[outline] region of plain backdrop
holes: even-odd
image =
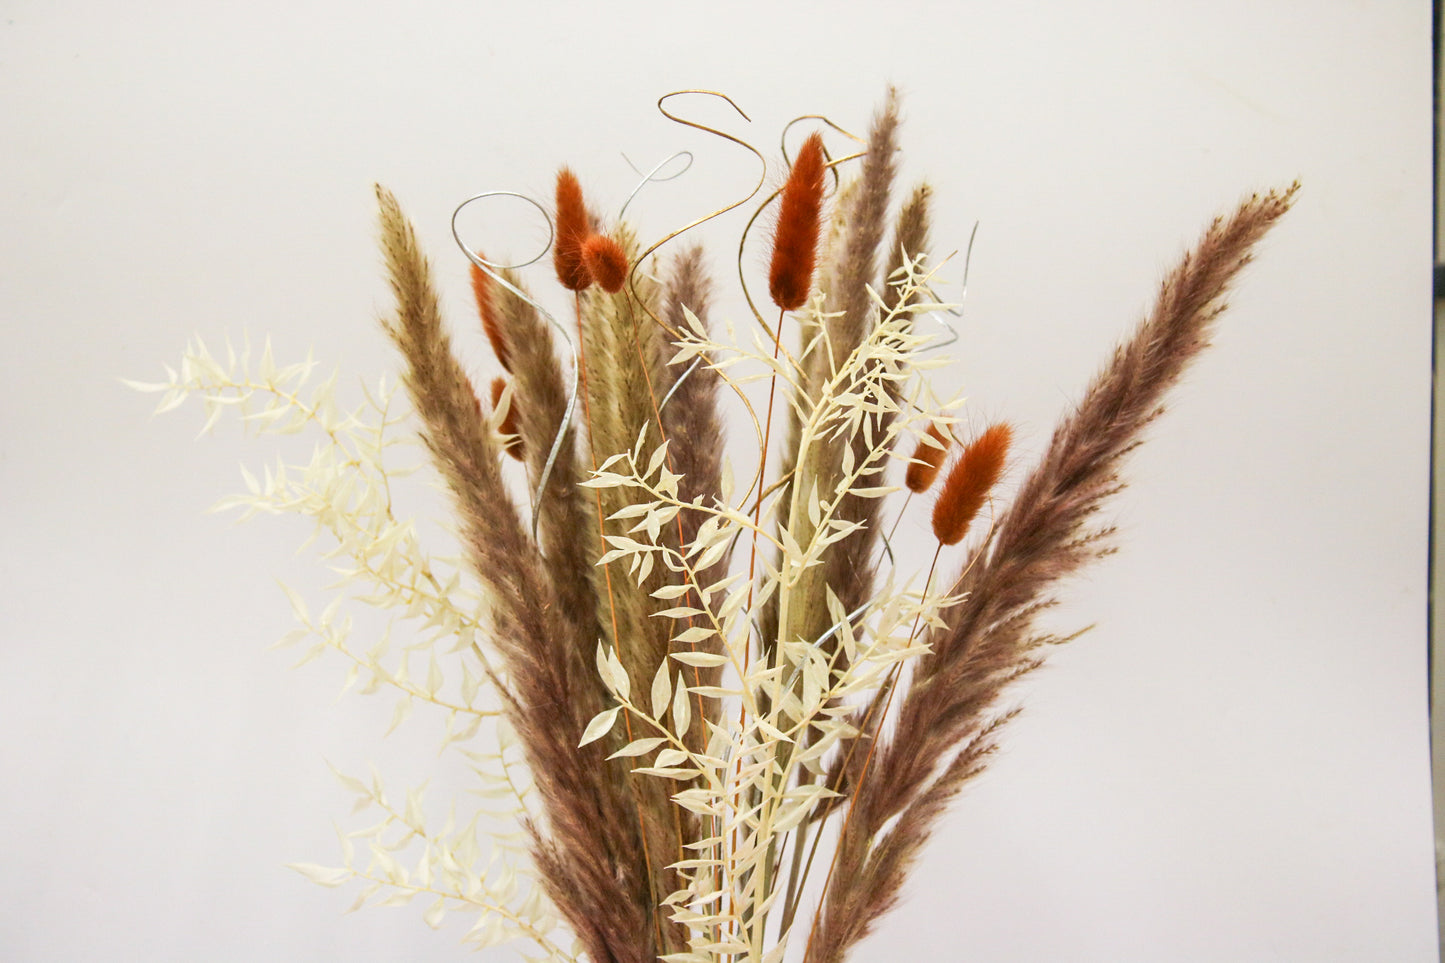
[[[629,212],[652,237],[735,199],[757,175],[747,153],[663,120],[652,104],[670,89],[726,90],[752,119],[699,97],[678,108],[756,143],[778,172],[780,127],[797,114],[822,113],[859,132],[890,81],[904,94],[903,179],[935,185],[939,253],[962,249],[979,223],[955,363],[939,379],[967,392],[969,419],[1011,418],[1026,462],[1151,297],[1161,274],[1213,216],[1253,189],[1304,182],[1297,204],[1242,279],[1217,338],[1129,468],[1130,488],[1112,506],[1123,550],[1069,588],[1061,626],[1097,625],[1014,696],[1027,706],[992,768],[952,808],[896,910],[857,954],[858,960],[1081,961],[1423,961],[1436,959],[1426,707],[1426,528],[1430,363],[1430,15],[1426,2],[719,3],[91,3],[0,2],[0,723],[0,956],[8,960],[463,960],[461,919],[428,930],[416,905],[341,915],[355,891],[322,889],[283,867],[292,860],[334,864],[350,803],[326,764],[360,772],[373,759],[400,784],[422,781],[439,763],[426,716],[383,741],[390,701],[335,695],[344,667],[326,658],[297,671],[268,645],[291,626],[277,579],[322,584],[295,520],[261,519],[241,527],[203,511],[275,451],[228,426],[201,442],[197,407],[159,418],[119,378],[157,379],[190,337],[272,336],[282,361],[314,350],[350,386],[396,368],[375,322],[388,303],[374,238],[374,181],[395,189],[433,256],[468,363],[490,373],[446,220],[459,199],[492,188],[547,195],[557,166],[574,164],[599,206],[615,211],[645,169],[680,148],[698,155],[687,176],[643,191]],[[545,237],[535,223],[502,211],[478,242],[530,254]],[[730,277],[736,216],[713,226],[711,263]],[[926,532],[912,521],[901,536],[926,558]],[[745,319],[730,284],[724,314]],[[962,258],[943,272],[957,295]]]

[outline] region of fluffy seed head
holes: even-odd
[[[811,289],[818,244],[825,170],[825,159],[821,135],[815,132],[807,139],[793,164],[790,175],[782,191],[769,276],[769,290],[774,303],[785,311],[795,310],[805,303]]]
[[[621,290],[625,282],[629,265],[625,251],[617,241],[604,235],[591,234],[581,246],[581,258],[586,271],[606,292],[614,294]]]
[[[493,296],[493,285],[491,277],[473,262],[470,267],[471,284],[483,329],[499,362],[507,371],[511,371],[510,354],[497,313]]]
[[[523,444],[518,431],[518,411],[517,400],[514,394],[505,417],[499,427],[499,432],[505,437],[505,452],[517,461],[523,458]],[[495,377],[491,383],[491,401],[494,409],[498,406],[507,385],[505,377]]]
[[[998,423],[988,428],[967,447],[951,468],[935,505],[932,522],[935,535],[943,545],[952,545],[961,541],[1003,471],[1013,432],[1007,423]]]
[[[923,439],[919,441],[907,470],[905,478],[905,482],[910,491],[919,494],[928,490],[932,485],[950,449],[951,440],[935,423],[930,427],[926,435],[938,444],[932,445]]]
[[[582,259],[582,244],[591,233],[590,222],[579,181],[570,169],[565,167],[558,173],[555,200],[555,219],[554,266],[560,282],[569,290],[582,291],[593,282]]]

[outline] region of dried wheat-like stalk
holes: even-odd
[[[346,836],[344,867],[296,866],[323,885],[362,881],[358,903],[429,897],[428,923],[461,909],[475,914],[478,945],[521,939],[529,958],[617,963],[776,963],[799,942],[809,963],[838,963],[898,899],[906,873],[947,804],[985,763],[1014,708],[1004,702],[1008,685],[1040,664],[1049,635],[1035,625],[1059,582],[1110,547],[1098,510],[1121,487],[1120,464],[1208,336],[1228,285],[1293,198],[1294,189],[1251,198],[1212,228],[1163,284],[1157,306],[1110,360],[986,532],[979,521],[1008,465],[1012,429],[1002,422],[980,433],[948,465],[957,401],[935,399],[922,375],[930,342],[913,319],[936,310],[928,258],[931,189],[921,184],[892,210],[900,110],[892,91],[875,117],[859,173],[826,198],[829,159],[822,135],[807,138],[781,188],[767,282],[780,322],[749,346],[720,341],[709,322],[713,289],[699,249],[641,263],[633,230],[589,212],[579,179],[567,168],[557,176],[553,269],[574,314],[569,325],[554,320],[515,271],[495,269],[469,251],[480,327],[501,368],[485,405],[453,348],[427,262],[394,197],[379,189],[382,245],[397,307],[384,326],[404,360],[403,383],[431,464],[449,490],[464,558],[451,562],[426,555],[409,524],[393,515],[394,435],[405,413],[384,383],[355,414],[339,414],[330,381],[302,397],[310,367],[215,358],[198,343],[164,384],[163,409],[200,394],[214,420],[229,407],[263,430],[319,430],[324,440],[308,465],[278,465],[227,505],[309,516],[336,543],[327,556],[347,580],[318,618],[293,594],[302,636],[350,661],[347,683],[399,692],[396,723],[418,704],[446,718],[446,742],[467,753],[489,805],[437,827],[417,789],[402,803],[379,782],[340,777],[382,821],[360,834],[370,852],[363,862]],[[759,378],[769,382],[769,405],[758,422],[766,467],[776,396],[784,407],[780,458],[750,491],[735,491],[725,455],[721,404]],[[892,462],[905,463],[909,497],[936,488],[934,568],[913,573],[879,550]],[[343,605],[374,604],[423,625],[424,673],[384,638],[365,651],[352,644]],[[484,852],[482,820],[498,814],[521,823],[520,846],[500,834]],[[965,542],[953,579],[934,578],[943,550]],[[408,846],[421,853],[413,870],[397,858]]]

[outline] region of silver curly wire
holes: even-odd
[[[872,602],[864,603],[854,610],[846,615],[840,620],[834,623],[827,631],[820,635],[817,641],[820,644],[830,638],[836,633],[846,624],[850,623],[868,609]]]
[[[621,155],[630,168],[641,177],[639,181],[618,211],[618,221],[622,220],[628,207],[634,198],[650,183],[661,183],[675,179],[685,174],[694,163],[695,155],[690,150],[679,150],[661,161],[645,174],[641,172],[625,153]],[[702,359],[698,357],[673,384],[657,406],[659,413],[664,409],[671,398],[698,367]],[[658,176],[658,172],[679,158],[686,158],[686,163],[680,170],[666,176]]]
[[[928,312],[927,317],[933,318],[941,313],[960,320],[963,316],[963,303],[966,299],[970,266],[974,243],[980,223],[975,220],[964,255],[963,277],[958,306]],[[947,334],[945,339],[921,349],[920,353],[936,351],[960,341],[960,335],[956,326],[947,321],[939,320],[939,324]],[[896,565],[896,559],[891,544],[892,534],[897,530],[897,519],[892,530],[888,532],[879,531],[882,547],[890,565]],[[937,302],[941,302],[941,298],[931,287],[925,285],[924,290]]]
[[[703,360],[700,356],[694,360],[678,379],[671,386],[658,405],[658,410],[661,411],[682,385],[685,380],[699,367]]]
[[[969,272],[974,244],[980,223],[976,220],[971,231],[964,258],[963,275],[957,306],[929,312],[928,316],[932,317],[940,313],[960,319],[964,316],[963,303],[967,297]],[[926,347],[923,351],[934,351],[956,343],[961,337],[956,327],[945,321],[939,321],[940,326],[948,333],[944,341]],[[931,287],[925,285],[925,289],[936,302],[942,300]]]
[[[551,249],[555,234],[555,227],[545,207],[532,197],[517,192],[497,190],[479,193],[465,199],[454,209],[451,219],[451,231],[456,244],[471,263],[513,294],[536,309],[539,313],[561,336],[567,345],[571,356],[572,378],[566,410],[553,441],[537,484],[531,493],[532,535],[537,538],[539,522],[538,507],[567,433],[571,425],[578,395],[579,369],[576,347],[565,326],[561,324],[535,299],[508,281],[499,272],[524,268],[543,259]],[[548,227],[549,236],[541,251],[529,260],[513,264],[499,264],[480,257],[462,241],[457,221],[462,210],[476,201],[499,196],[514,197],[527,202],[539,211]]]
[[[644,175],[625,154],[622,155],[624,160],[641,179],[619,209],[617,220],[622,221],[629,205],[641,190],[650,183],[660,183],[676,179],[690,170],[695,158],[692,152],[687,150],[680,150],[667,157]],[[664,177],[657,176],[660,171],[675,160],[686,157],[686,164],[677,172]]]

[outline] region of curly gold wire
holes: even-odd
[[[663,105],[671,98],[686,94],[701,94],[722,99],[746,121],[751,122],[751,118],[727,95],[717,91],[702,89],[684,89],[667,93],[658,99],[656,107],[670,121],[711,134],[741,146],[756,157],[761,167],[757,184],[745,195],[731,203],[691,222],[665,236],[643,251],[637,258],[629,274],[629,285],[635,291],[635,276],[643,262],[661,247],[683,234],[750,201],[761,189],[766,179],[767,166],[766,159],[756,147],[738,137],[697,121],[691,120],[671,112]],[[648,314],[667,331],[676,338],[681,338],[681,334],[646,308]]]
[[[792,160],[788,153],[786,144],[788,133],[794,125],[807,120],[816,120],[820,121],[837,132],[859,144],[865,145],[865,149],[847,157],[840,158],[839,162],[858,158],[866,154],[866,140],[837,124],[825,115],[817,114],[804,114],[794,118],[785,125],[780,136],[780,148],[785,162],[791,167]],[[834,181],[835,189],[839,186],[840,178],[835,169],[834,174]]]
[[[636,275],[646,260],[662,247],[683,234],[746,203],[756,196],[765,182],[767,170],[766,159],[756,147],[738,137],[711,126],[673,113],[665,105],[669,99],[686,94],[700,94],[721,99],[734,109],[745,121],[751,122],[751,118],[726,94],[708,89],[684,89],[670,92],[659,98],[656,105],[659,112],[672,122],[711,134],[744,148],[756,157],[760,165],[758,181],[746,195],[673,231],[651,245],[636,258],[628,276],[628,286],[636,303],[676,341],[684,340],[684,335],[658,316],[636,292]],[[755,437],[759,446],[765,443],[762,425],[754,409],[743,392],[728,379],[723,379],[742,403],[751,421]],[[744,502],[761,482],[760,473],[755,473],[743,495]]]

